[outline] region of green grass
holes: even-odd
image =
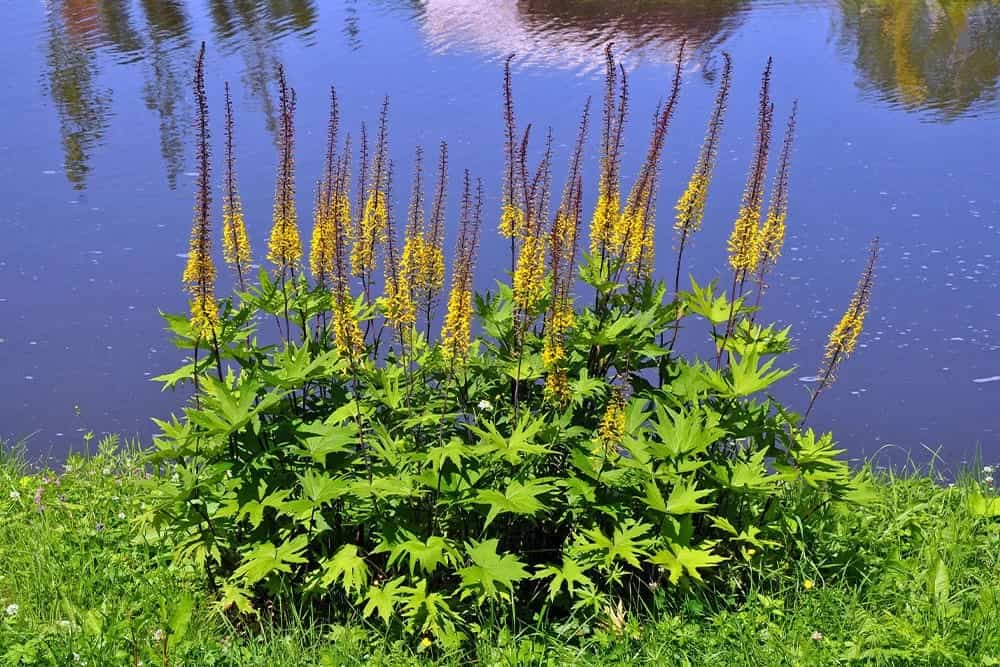
[[[193,615],[186,631],[166,646],[169,665],[412,665],[432,663],[502,665],[1000,665],[1000,519],[983,514],[981,499],[994,497],[984,483],[968,475],[950,487],[925,474],[877,477],[869,505],[828,514],[822,533],[809,548],[810,558],[762,574],[718,584],[714,590],[694,589],[670,596],[652,620],[601,618],[587,636],[566,638],[553,626],[517,636],[486,630],[465,655],[442,655],[437,648],[385,637],[363,626],[335,627],[296,616],[295,610],[261,609],[265,621],[253,629],[235,625],[214,610],[201,573],[171,567],[168,548],[146,540],[142,520],[155,478],[148,479],[139,450],[105,445],[92,457],[70,457],[64,470],[29,471],[15,455],[0,454],[0,665],[163,665],[163,644],[154,639],[185,599],[193,602]]]

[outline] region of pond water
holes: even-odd
[[[374,121],[383,95],[391,97],[391,154],[405,174],[415,145],[449,141],[454,185],[465,166],[489,183],[490,220],[496,217],[503,152],[500,95],[503,57],[515,51],[515,95],[520,122],[552,127],[562,165],[583,101],[602,92],[602,46],[612,40],[631,74],[632,114],[623,169],[629,184],[644,153],[650,117],[666,90],[680,39],[688,39],[681,102],[668,138],[661,185],[660,274],[665,278],[674,265],[668,214],[687,180],[702,138],[724,51],[733,55],[736,77],[706,221],[685,268],[703,281],[724,276],[725,242],[738,204],[751,149],[759,74],[768,56],[773,56],[776,117],[783,118],[798,98],[800,119],[792,176],[788,242],[765,304],[767,318],[794,326],[796,371],[778,393],[801,410],[828,332],[850,299],[870,238],[880,234],[884,246],[872,310],[861,346],[814,411],[814,425],[831,429],[855,457],[888,450],[926,460],[933,449],[952,467],[982,451],[986,459],[1000,456],[1000,103],[1000,3],[986,0],[671,1],[443,0],[314,2],[310,0],[47,0],[6,4],[0,57],[6,66],[0,139],[0,437],[28,437],[32,453],[58,455],[81,444],[84,430],[149,437],[151,416],[165,416],[183,404],[184,394],[162,392],[149,378],[178,363],[158,313],[185,309],[179,282],[191,219],[193,174],[191,68],[200,41],[208,42],[208,83],[214,133],[219,140],[223,81],[235,86],[238,171],[252,240],[258,250],[266,245],[274,178],[275,68],[283,62],[298,94],[298,168],[301,218],[311,210],[311,183],[319,176],[329,84],[337,85],[346,128]],[[500,275],[508,256],[486,241],[480,275]],[[587,152],[596,162],[596,131]],[[588,204],[593,201],[595,179],[591,169]]]

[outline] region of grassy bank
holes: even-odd
[[[807,561],[790,563],[780,571],[754,573],[752,589],[723,592],[692,588],[657,609],[653,624],[617,616],[613,609],[586,637],[561,638],[558,627],[543,628],[515,637],[487,633],[478,639],[471,655],[443,654],[437,646],[389,639],[360,625],[332,627],[287,609],[263,609],[259,627],[235,626],[215,610],[201,573],[170,566],[169,549],[150,540],[144,527],[148,499],[158,479],[147,475],[139,452],[106,447],[90,458],[69,458],[64,469],[30,472],[14,457],[4,456],[0,473],[0,663],[51,665],[397,665],[426,663],[508,665],[536,664],[771,665],[1000,665],[1000,527],[986,482],[968,476],[952,486],[937,483],[928,475],[876,478],[869,504],[832,517]]]

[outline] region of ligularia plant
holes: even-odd
[[[805,549],[801,530],[829,508],[860,500],[863,482],[839,459],[831,437],[805,430],[794,411],[769,397],[771,387],[790,373],[776,363],[790,345],[788,330],[759,324],[760,314],[745,298],[777,261],[788,214],[788,177],[795,113],[790,122],[767,218],[761,212],[771,112],[769,62],[762,85],[758,140],[730,249],[734,285],[728,290],[691,280],[688,291],[666,288],[653,254],[659,166],[683,79],[680,54],[667,101],[657,111],[647,155],[624,200],[620,160],[628,103],[626,77],[609,48],[595,210],[584,213],[584,172],[591,102],[585,103],[558,204],[551,202],[554,138],[549,129],[542,150],[532,151],[530,125],[521,132],[514,123],[510,59],[504,71],[505,169],[499,210],[488,211],[483,182],[464,169],[454,224],[448,225],[448,149],[442,141],[430,214],[426,218],[422,149],[417,149],[409,208],[394,205],[388,139],[388,99],[382,106],[373,153],[362,126],[358,179],[352,181],[351,137],[338,144],[338,99],[332,91],[324,167],[316,190],[309,277],[297,267],[301,257],[294,208],[294,95],[280,71],[281,139],[269,269],[244,278],[232,296],[216,301],[209,226],[207,106],[203,88],[203,53],[196,66],[200,179],[187,285],[192,297],[192,316],[166,316],[179,345],[196,350],[189,364],[158,379],[168,388],[193,384],[194,396],[181,415],[160,421],[154,461],[174,463],[178,477],[157,489],[155,529],[173,544],[176,559],[200,567],[217,593],[219,608],[240,616],[256,616],[268,602],[291,601],[335,621],[361,616],[397,635],[432,637],[434,649],[458,645],[488,624],[559,620],[576,636],[613,616],[613,627],[692,586],[721,587],[738,596],[754,568],[779,567]],[[731,80],[732,62],[726,57],[718,96],[694,173],[675,210],[679,267],[685,244],[701,226]],[[875,249],[861,284],[830,342],[813,400],[830,386],[840,363],[854,350],[871,299]],[[510,278],[477,295],[475,270],[484,218],[497,221],[512,250]],[[717,350],[718,363],[682,356],[674,345],[679,336],[695,336],[700,321]],[[227,258],[246,268],[233,194],[226,194]],[[445,267],[444,238],[454,227],[454,259]],[[581,251],[580,225],[590,218],[589,254]],[[433,308],[445,286],[443,319],[438,323]]]

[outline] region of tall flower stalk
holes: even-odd
[[[718,148],[731,86],[732,68],[732,59],[728,53],[723,53],[723,66],[719,87],[702,146],[694,169],[686,189],[677,202],[674,228],[677,235],[677,259],[674,284],[674,294],[679,292],[683,254],[690,237],[700,229],[703,221],[709,188],[718,154]]]
[[[364,337],[354,311],[354,303],[350,292],[348,263],[352,229],[352,215],[350,202],[351,180],[351,136],[345,138],[344,148],[336,172],[331,204],[331,236],[333,243],[333,270],[331,275],[332,289],[332,324],[334,344],[341,353],[353,359],[364,349]]]
[[[337,137],[339,122],[339,109],[335,90],[331,85],[330,94],[330,106],[327,130],[327,141],[323,166],[323,176],[317,186],[312,236],[310,247],[310,270],[318,286],[325,288],[329,287],[334,266],[334,221],[335,192],[338,165],[337,146]]]
[[[210,213],[211,203],[208,109],[204,75],[205,44],[203,42],[195,64],[194,93],[197,113],[196,120],[196,158],[198,173],[195,191],[195,211],[190,240],[189,251],[182,279],[190,296],[190,308],[192,325],[197,336],[207,340],[214,340],[219,324],[219,316],[215,293],[216,270],[212,256],[211,227]]]
[[[296,104],[295,91],[287,85],[283,66],[278,65],[278,78],[280,116],[279,137],[279,157],[272,218],[273,222],[269,243],[268,259],[276,266],[283,294],[284,306],[285,338],[291,338],[286,281],[290,279],[294,280],[295,270],[302,259],[302,247],[298,228],[295,198],[294,151],[294,116]]]
[[[757,288],[755,308],[759,306],[765,288],[767,275],[774,267],[781,253],[785,241],[788,206],[789,176],[797,113],[797,102],[795,102],[788,119],[776,176],[773,185],[767,214],[759,234],[760,251],[755,280]]]
[[[831,386],[835,380],[840,365],[856,348],[871,301],[876,268],[880,250],[878,236],[871,243],[868,259],[864,270],[846,311],[830,333],[825,351],[824,360],[817,374],[818,383],[812,393],[810,401],[802,419],[802,424],[807,420],[820,394]]]
[[[558,404],[565,404],[569,397],[569,384],[564,362],[566,358],[565,335],[575,322],[575,308],[572,295],[581,212],[582,192],[582,157],[589,120],[590,102],[588,97],[582,114],[576,143],[570,162],[567,180],[549,235],[549,270],[551,274],[552,290],[550,304],[545,320],[542,359],[547,371],[545,393]]]
[[[733,280],[730,292],[730,311],[724,335],[718,350],[717,366],[721,365],[726,345],[734,327],[737,312],[736,305],[742,295],[746,279],[758,266],[761,251],[760,232],[763,201],[767,164],[770,146],[774,105],[770,97],[770,84],[773,59],[769,58],[763,74],[759,96],[758,121],[754,153],[750,166],[739,210],[728,243],[729,265],[733,272]]]
[[[471,339],[472,291],[473,275],[479,241],[479,233],[483,202],[483,190],[481,180],[477,181],[475,201],[472,199],[470,172],[466,169],[464,175],[458,239],[456,243],[451,282],[441,336],[441,349],[444,356],[454,368],[463,364],[466,360]]]
[[[655,203],[663,148],[669,128],[680,94],[682,67],[686,42],[682,41],[679,48],[669,96],[666,104],[657,110],[645,159],[621,214],[612,226],[612,243],[622,264],[621,269],[627,268],[633,277],[644,278],[651,275],[654,256],[655,230]]]
[[[436,186],[429,224],[421,242],[417,289],[426,322],[428,340],[430,336],[433,308],[444,285],[445,271],[443,249],[447,184],[448,146],[443,140],[440,145]]]
[[[515,54],[511,54],[505,59],[503,89],[505,163],[503,179],[503,195],[499,233],[510,240],[511,275],[515,270],[517,240],[524,235],[525,215],[523,203],[518,201],[518,193],[522,191],[521,174],[519,169],[520,159],[518,148],[516,123],[515,119],[510,65]]]
[[[605,49],[606,68],[604,100],[602,118],[601,162],[597,201],[590,226],[590,253],[604,261],[613,230],[619,220],[621,211],[620,194],[620,162],[624,127],[628,109],[628,83],[624,67],[616,63],[613,54],[613,46],[610,42]]]
[[[242,204],[238,191],[235,170],[233,108],[229,83],[225,81],[225,168],[223,198],[223,232],[222,236],[224,259],[236,275],[240,290],[245,291],[245,273],[252,261],[251,249],[246,228]]]
[[[302,257],[302,248],[298,228],[295,195],[294,152],[294,118],[296,103],[296,92],[287,85],[283,66],[278,65],[279,104],[280,110],[279,145],[279,159],[273,211],[273,224],[270,237],[268,259],[277,267],[282,279],[293,274],[294,270]]]
[[[385,97],[379,117],[378,132],[371,165],[369,181],[363,191],[363,207],[360,212],[356,239],[351,251],[351,260],[352,274],[361,278],[367,299],[371,302],[372,277],[376,267],[378,249],[388,241],[388,208],[389,204],[387,195],[388,177],[388,120],[389,98]],[[367,170],[367,147],[363,145],[362,173]]]

